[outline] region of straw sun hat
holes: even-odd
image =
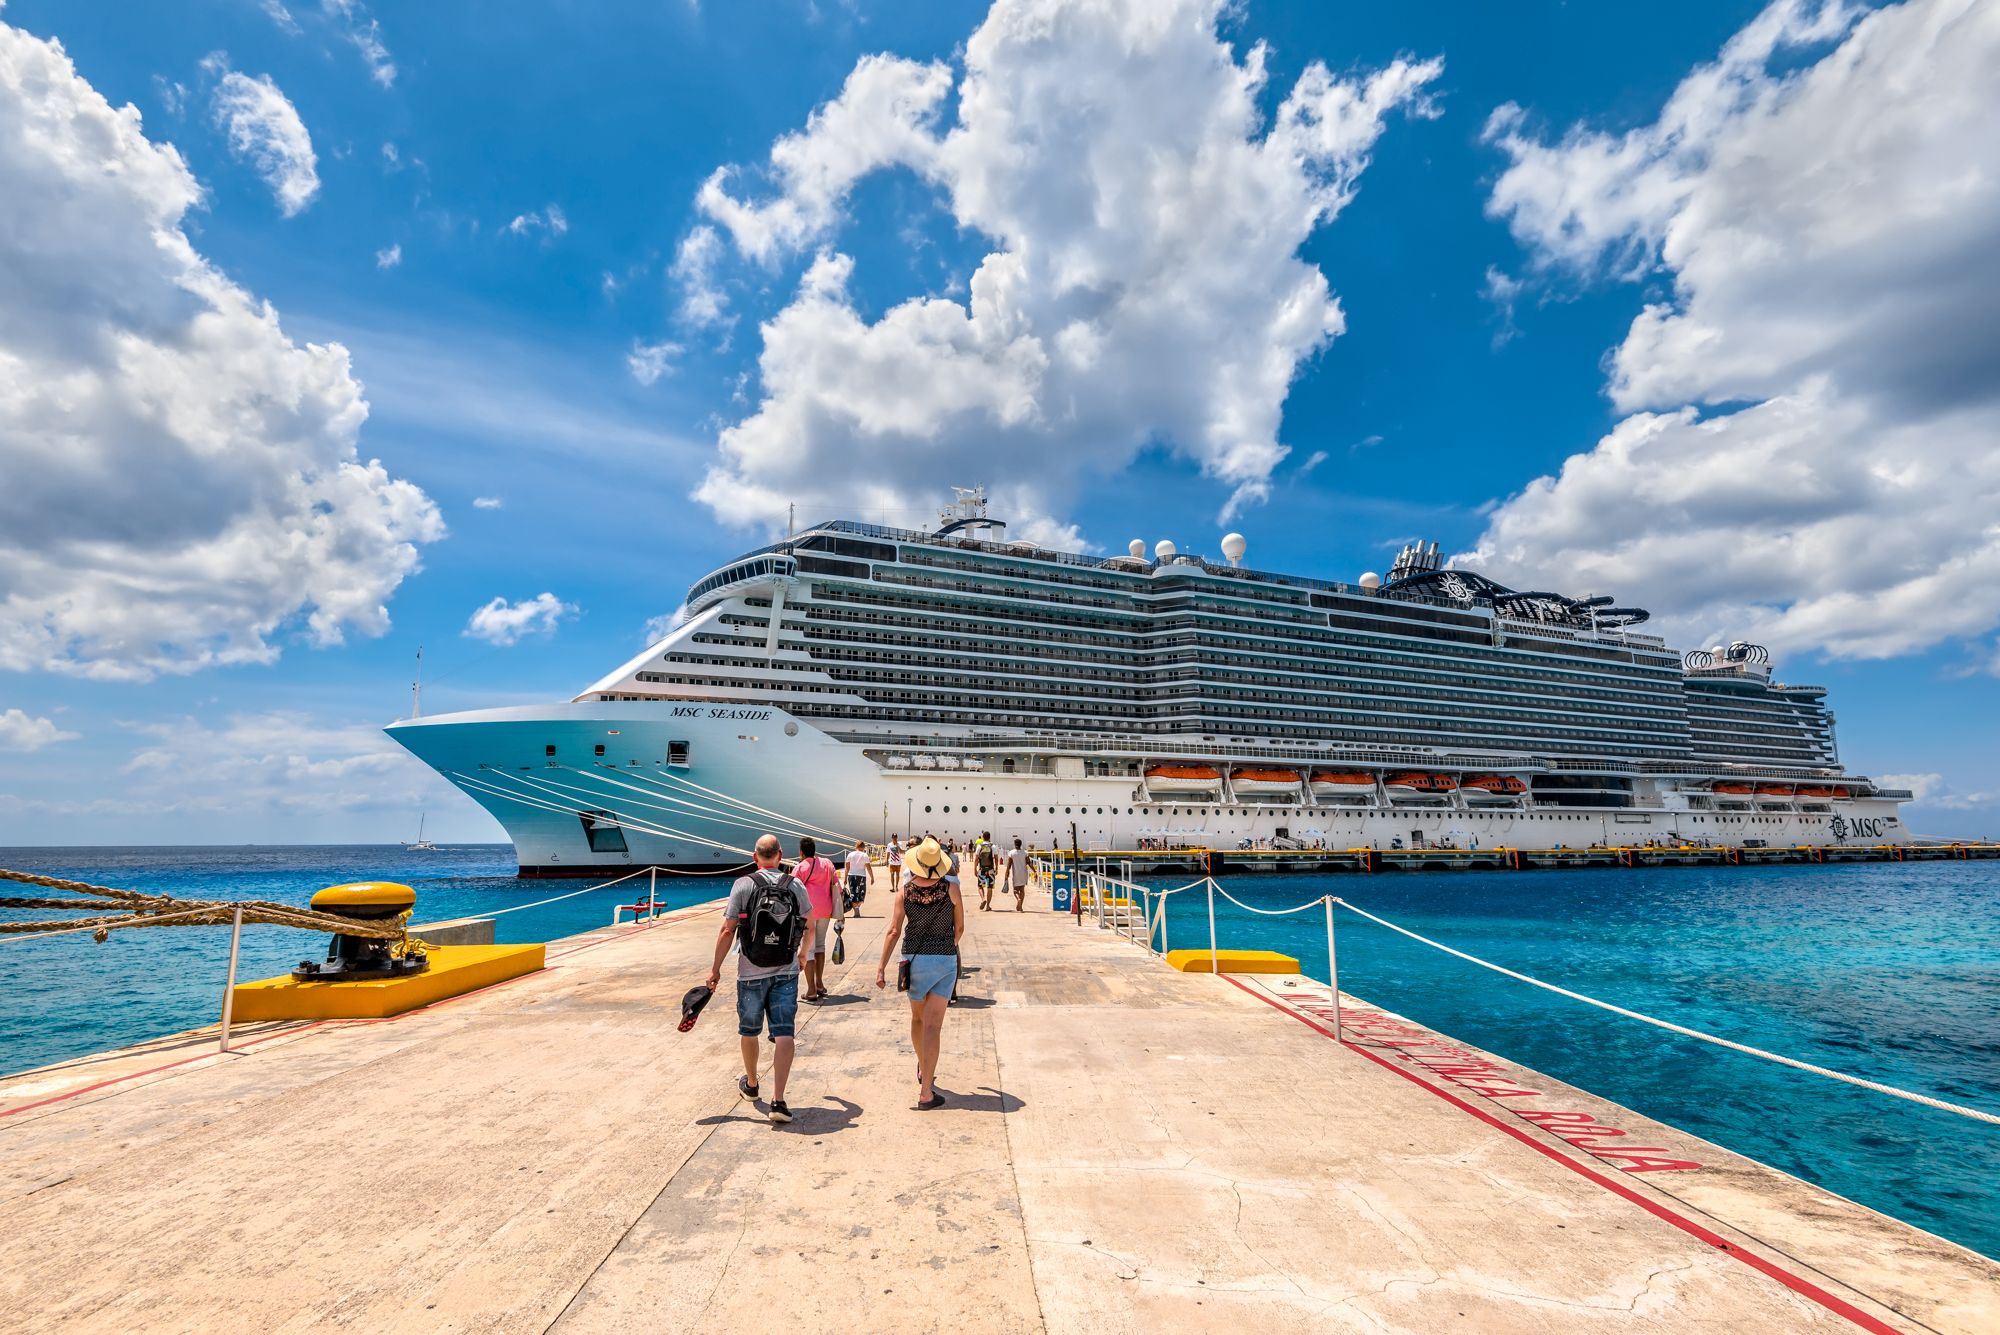
[[[950,859],[934,838],[926,838],[921,844],[905,852],[904,861],[906,867],[924,879],[939,879],[946,875],[950,867]]]

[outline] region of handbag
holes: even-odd
[[[831,963],[835,965],[843,965],[845,956],[843,934],[843,925],[837,921],[834,926],[834,939],[830,954]]]
[[[911,961],[907,958],[900,960],[897,977],[897,991],[902,992],[909,992],[911,985]]]

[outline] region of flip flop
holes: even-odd
[[[699,985],[689,990],[683,997],[682,1016],[678,1026],[679,1032],[688,1032],[694,1027],[701,1011],[714,994],[713,990],[704,985]]]
[[[945,1098],[934,1090],[930,1101],[926,1102],[921,1101],[915,1105],[916,1110],[928,1111],[944,1106],[946,1102]]]

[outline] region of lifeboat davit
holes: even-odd
[[[1189,765],[1160,765],[1147,768],[1145,773],[1146,787],[1155,794],[1197,794],[1212,795],[1219,791],[1221,776],[1220,771],[1214,767]]]
[[[1457,788],[1457,780],[1450,775],[1427,773],[1403,773],[1390,776],[1385,782],[1385,788],[1391,796],[1414,797],[1444,796]]]
[[[1267,768],[1237,768],[1232,771],[1230,778],[1233,791],[1239,794],[1286,794],[1295,795],[1299,792],[1302,775],[1296,770]]]
[[[1511,776],[1484,775],[1467,779],[1461,786],[1461,790],[1469,801],[1501,801],[1517,799],[1527,794],[1528,787],[1521,779]]]
[[[1360,772],[1315,771],[1311,778],[1311,786],[1315,793],[1323,796],[1356,795],[1369,795],[1375,792],[1375,780],[1370,774]]]

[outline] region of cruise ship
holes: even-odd
[[[1347,583],[1251,569],[1239,534],[1222,538],[1220,561],[1139,540],[1107,559],[1010,539],[978,489],[963,489],[931,532],[834,520],[741,556],[693,583],[669,633],[568,702],[412,717],[387,732],[492,814],[511,836],[522,876],[577,875],[652,865],[690,871],[738,866],[758,833],[812,834],[824,845],[937,835],[1086,850],[1584,847],[1674,842],[1764,846],[1906,843],[1898,805],[1912,796],[1844,771],[1823,687],[1776,681],[1766,650],[1744,642],[1678,653],[1638,629],[1648,614],[1609,599],[1514,589],[1440,561],[1435,543],[1406,546],[1388,572]]]

